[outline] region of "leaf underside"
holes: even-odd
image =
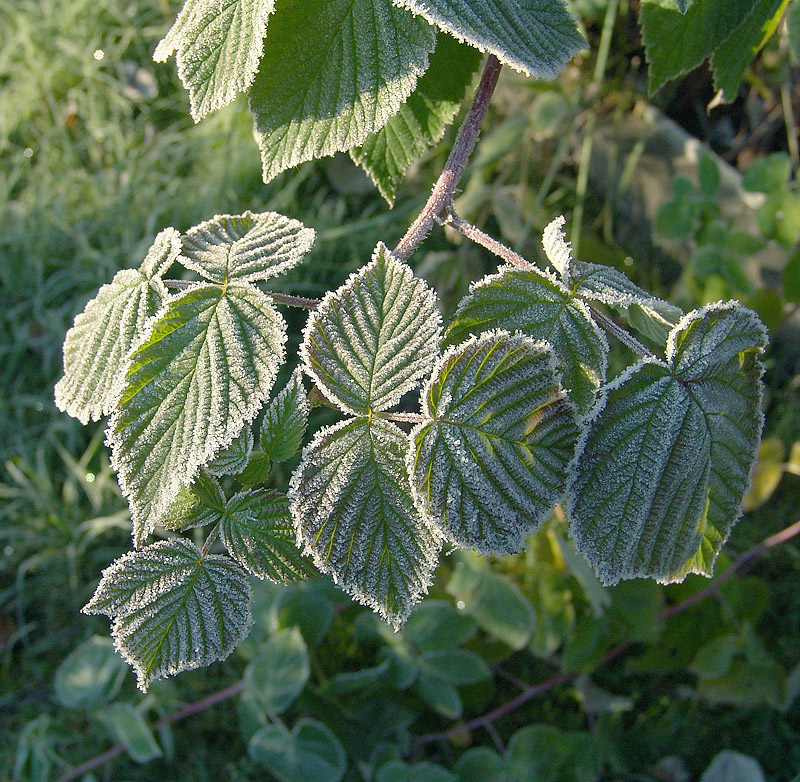
[[[95,421],[111,413],[123,389],[128,356],[132,345],[148,320],[156,313],[166,298],[167,292],[160,277],[173,262],[180,251],[180,235],[170,227],[159,234],[139,270],[127,269],[117,273],[110,284],[106,284],[75,319],[74,324],[67,333],[64,345],[64,376],[55,386],[55,402],[58,408],[86,424],[90,419]]]
[[[112,632],[117,649],[136,672],[139,688],[145,691],[151,680],[204,666],[226,657],[246,634],[252,621],[250,610],[250,588],[246,574],[236,563],[224,556],[210,555],[203,557],[199,549],[185,541],[177,539],[156,543],[141,550],[129,552],[106,569],[94,595],[82,612],[89,614],[103,613],[113,619]]]
[[[392,5],[391,0],[330,0],[322,4],[314,0],[299,0],[280,4],[271,18],[259,71],[249,91],[249,101],[262,160],[265,183],[282,171],[308,160],[344,151],[363,143],[369,134],[379,130],[404,102],[427,67],[436,39],[432,28],[422,19]]]
[[[414,506],[405,465],[406,435],[392,422],[361,418],[344,421],[319,431],[303,452],[302,462],[291,478],[289,496],[299,543],[321,571],[331,575],[336,583],[360,602],[374,609],[390,624],[399,627],[428,588],[439,549],[439,536],[422,518]]]
[[[638,363],[609,385],[590,416],[589,426],[580,443],[566,494],[573,540],[606,585],[626,578],[651,577],[666,582],[681,580],[691,571],[711,576],[715,558],[740,514],[757,449],[762,421],[760,407],[762,366],[758,355],[766,343],[766,332],[753,312],[734,304],[718,304],[687,314],[670,334],[666,363],[654,359]]]
[[[419,424],[413,431],[409,465],[415,498],[422,512],[441,525],[448,539],[462,547],[476,549],[484,553],[506,554],[521,551],[527,536],[536,530],[562,495],[566,480],[566,469],[573,456],[578,433],[574,407],[566,400],[548,344],[518,334],[513,336],[505,332],[490,332],[447,350],[423,391],[423,415],[433,420]]]
[[[274,0],[187,0],[172,27],[156,49],[154,56],[155,61],[164,61],[175,51],[179,77],[190,94],[191,116],[197,121],[233,100],[237,94],[250,86],[258,69],[269,17],[274,7]]]
[[[279,275],[299,264],[314,242],[315,232],[298,221],[273,212],[255,214],[248,211],[240,215],[219,215],[190,229],[183,237],[183,252],[180,262],[210,281],[224,284],[231,280],[246,281],[265,280]]]
[[[385,200],[392,206],[396,191],[406,172],[413,163],[441,140],[447,127],[455,118],[465,94],[480,63],[480,53],[473,48],[460,43],[449,35],[438,34],[435,52],[431,55],[429,68],[419,80],[414,90],[406,101],[381,129],[367,137],[363,144],[349,153],[354,161],[366,171]]]
[[[492,53],[503,63],[529,76],[554,79],[571,57],[587,45],[562,0],[395,0],[396,4],[423,16],[444,31],[482,51]]]
[[[285,322],[264,294],[248,283],[232,283],[224,287],[200,284],[171,299],[155,320],[132,356],[132,364],[118,409],[111,418],[109,440],[112,447],[112,463],[131,508],[136,546],[140,545],[168,510],[181,488],[192,480],[199,467],[209,462],[220,449],[227,447],[258,411],[271,388],[284,354]]]
[[[588,308],[559,280],[532,267],[527,270],[505,265],[497,272],[472,285],[470,294],[461,301],[445,336],[445,345],[450,346],[487,330],[522,331],[536,339],[550,342],[564,386],[580,412],[585,412],[592,404],[596,391],[605,378],[608,350],[608,345],[604,335],[591,317]]]
[[[408,266],[393,259],[388,249],[380,242],[370,263],[354,274],[337,290],[328,294],[309,318],[301,350],[304,367],[327,397],[345,412],[357,415],[389,409],[428,372],[438,353],[441,322],[434,293],[424,281],[415,277]]]

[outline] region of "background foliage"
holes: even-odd
[[[277,210],[318,230],[310,261],[280,283],[299,295],[320,296],[365,262],[378,235],[391,247],[420,206],[446,154],[448,138],[400,185],[393,213],[346,158],[309,163],[264,185],[250,120],[240,101],[194,125],[173,65],[153,64],[152,51],[178,10],[167,1],[22,0],[0,7],[0,272],[4,305],[0,313],[0,452],[4,466],[0,486],[0,779],[53,780],[103,749],[122,742],[126,752],[84,779],[264,779],[264,765],[279,779],[302,779],[283,751],[293,741],[319,779],[431,780],[516,779],[713,779],[725,763],[753,769],[728,749],[754,756],[769,779],[790,780],[800,772],[800,720],[793,699],[800,682],[800,601],[797,588],[800,551],[789,542],[700,602],[671,617],[663,612],[708,585],[698,577],[668,588],[637,581],[603,589],[564,539],[557,516],[532,538],[526,554],[491,561],[462,553],[441,561],[434,591],[397,635],[322,579],[282,589],[256,582],[255,627],[248,641],[223,663],[154,685],[144,697],[110,648],[105,620],[80,616],[102,567],[129,549],[130,523],[102,445],[102,426],[85,428],[54,410],[51,389],[60,374],[63,333],[88,298],[119,269],[136,265],[164,224],[184,230],[216,213]],[[713,72],[701,70],[668,85],[652,100],[742,172],[745,191],[762,193],[745,228],[721,210],[719,167],[709,151],[699,158],[698,177],[665,182],[647,253],[620,230],[617,184],[598,185],[589,166],[595,127],[623,124],[647,88],[642,45],[635,29],[636,4],[585,0],[574,4],[593,46],[555,82],[524,81],[505,71],[484,134],[464,181],[457,210],[535,258],[540,231],[556,213],[570,213],[577,256],[622,267],[644,285],[688,307],[733,294],[758,310],[771,330],[766,429],[748,515],[736,528],[716,573],[762,539],[796,520],[800,465],[797,324],[788,315],[800,297],[796,125],[799,80],[786,33],[776,35],[746,74],[732,106],[704,112],[714,93]],[[471,280],[494,269],[493,258],[444,231],[428,240],[415,268],[435,285],[451,311]],[[231,686],[237,695],[182,721],[153,727],[173,711]],[[603,161],[631,178],[643,149],[612,148]],[[744,260],[769,250],[777,260],[758,276],[743,275]],[[296,351],[303,315],[291,314],[289,354]],[[536,698],[529,687],[563,679]],[[458,728],[498,709],[498,718]],[[522,693],[527,701],[514,710],[506,706]],[[274,480],[284,482],[289,469],[280,466]],[[620,642],[631,645],[609,660]]]

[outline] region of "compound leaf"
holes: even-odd
[[[754,313],[735,303],[717,304],[689,313],[675,326],[668,339],[666,363],[654,359],[640,362],[607,386],[590,416],[588,428],[579,445],[567,492],[567,505],[574,542],[607,585],[624,578],[651,577],[666,582],[681,580],[691,571],[711,576],[715,558],[740,514],[756,454],[762,422],[760,407],[762,366],[758,356],[767,342],[765,329]]]
[[[259,71],[249,92],[250,109],[254,117],[256,138],[261,152],[264,181],[269,181],[282,171],[308,160],[333,154],[362,144],[368,135],[380,129],[412,92],[419,76],[425,71],[436,41],[433,29],[422,19],[392,5],[391,0],[329,0],[321,5],[317,0],[296,0],[280,5],[270,23]]]
[[[281,462],[292,458],[300,449],[307,425],[310,410],[301,374],[298,368],[293,373],[285,388],[272,400],[264,416],[261,429],[260,442],[262,453],[274,462]]]
[[[578,433],[574,408],[566,399],[548,344],[517,333],[489,332],[447,350],[423,390],[423,414],[431,420],[418,424],[411,434],[412,444],[408,460],[414,498],[421,512],[443,527],[446,537],[460,546],[488,553],[506,554],[521,551],[525,540],[547,518],[563,492]]]
[[[144,691],[152,680],[203,666],[225,658],[246,634],[251,624],[250,601],[251,592],[246,573],[228,557],[202,554],[197,547],[181,538],[159,542],[138,551],[131,551],[106,568],[94,595],[82,612],[89,614],[105,614],[113,619],[112,632],[118,650],[135,671],[139,688]]]
[[[553,275],[540,271],[532,266],[528,270],[508,265],[500,268],[497,274],[488,276],[470,286],[470,294],[461,301],[445,336],[445,345],[452,346],[474,334],[493,329],[509,331],[521,330],[538,340],[545,340],[551,343],[557,366],[563,377],[563,384],[581,413],[589,408],[606,373],[608,346],[605,336],[593,320],[585,303]]]
[[[640,21],[649,69],[649,90],[653,93],[668,81],[682,75],[698,65],[728,38],[742,23],[755,6],[758,0],[695,0],[686,10],[676,8],[674,0],[643,0],[640,12]]]
[[[212,462],[208,463],[205,468],[209,473],[216,476],[229,475],[238,475],[246,468],[251,455],[254,443],[253,431],[249,426],[245,426],[237,437],[225,448],[218,451]]]
[[[393,259],[389,250],[379,242],[370,263],[352,275],[338,290],[328,293],[308,320],[300,353],[306,370],[328,398],[345,412],[358,415],[389,409],[428,372],[438,353],[441,330],[441,319],[433,290],[422,280],[415,277],[408,266]]]
[[[212,282],[223,284],[232,280],[245,281],[265,280],[283,273],[299,264],[314,242],[315,232],[298,221],[273,212],[257,214],[247,211],[241,215],[219,215],[190,229],[183,237],[183,253],[180,259],[181,263]]]
[[[611,267],[575,261],[573,265],[574,279],[578,296],[585,300],[600,302],[622,314],[632,326],[649,338],[660,344],[664,345],[670,331],[684,314],[680,308],[650,294],[632,283],[624,273]]]
[[[330,574],[338,585],[360,602],[374,609],[388,622],[396,627],[402,625],[413,606],[427,590],[439,549],[439,536],[421,517],[414,506],[404,462],[407,445],[406,435],[395,425],[387,421],[363,418],[347,420],[319,431],[303,452],[302,462],[291,478],[289,496],[299,542],[321,571]]]
[[[455,117],[481,59],[478,51],[457,41],[449,35],[440,34],[428,68],[407,100],[382,128],[368,137],[361,146],[351,151],[351,156],[368,174],[385,200],[392,206],[397,188],[406,172],[415,161],[442,139],[446,128]]]
[[[274,8],[274,0],[187,0],[172,27],[156,49],[153,59],[162,62],[175,52],[179,77],[189,92],[192,117],[197,121],[233,100],[238,93],[245,90],[251,85],[259,66],[268,19]]]
[[[175,229],[169,228],[159,233],[139,270],[127,269],[118,272],[110,284],[103,285],[96,296],[75,319],[74,324],[67,333],[64,345],[64,376],[55,386],[55,402],[58,408],[86,424],[90,419],[95,421],[112,412],[124,386],[127,362],[131,347],[149,318],[155,314],[168,294],[159,276],[173,263],[180,251],[180,236]]]
[[[209,462],[220,449],[228,446],[259,410],[274,381],[284,354],[285,322],[264,294],[248,283],[232,283],[223,287],[201,283],[170,299],[150,325],[131,357],[132,364],[119,405],[111,420],[109,438],[112,449],[112,464],[117,471],[120,485],[130,504],[136,546],[140,545],[165,514],[181,488],[192,481],[199,467]]]
[[[396,4],[423,16],[444,31],[484,52],[491,52],[502,62],[527,75],[542,78],[554,79],[572,56],[587,45],[562,0],[393,0]]]
[[[220,537],[229,552],[246,570],[260,578],[286,584],[315,573],[309,562],[301,556],[295,544],[295,532],[286,496],[262,489],[257,489],[239,493],[233,496],[228,503],[221,518]]]

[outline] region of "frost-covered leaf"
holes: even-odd
[[[398,627],[427,590],[439,549],[439,536],[420,516],[413,503],[405,465],[406,437],[396,425],[381,419],[348,420],[320,430],[303,452],[302,462],[291,478],[289,496],[299,542],[321,571],[330,574],[337,584],[359,601],[379,612],[386,621]]]
[[[180,251],[180,235],[171,227],[159,233],[139,270],[128,269],[119,271],[110,283],[101,287],[97,295],[75,319],[74,324],[67,333],[64,345],[64,376],[55,386],[55,402],[58,408],[86,424],[90,419],[95,421],[112,412],[124,385],[127,360],[131,347],[148,319],[154,315],[168,294],[159,276],[173,263]]]
[[[268,19],[274,8],[274,0],[187,0],[173,26],[155,50],[154,60],[163,62],[175,51],[179,77],[190,94],[191,115],[196,121],[232,101],[238,93],[247,89],[258,71]]]
[[[664,582],[680,580],[691,571],[711,576],[715,558],[740,514],[756,454],[762,422],[760,406],[762,365],[758,356],[767,341],[765,329],[754,313],[734,303],[719,303],[687,314],[669,335],[666,363],[654,359],[640,362],[608,385],[590,416],[588,429],[579,444],[568,487],[567,502],[573,540],[606,585],[624,578],[652,577]]]
[[[397,4],[423,16],[446,32],[482,51],[494,54],[500,61],[529,76],[554,79],[572,56],[587,45],[562,0],[393,0]]]
[[[746,68],[773,33],[782,19],[789,0],[757,0],[753,9],[743,22],[714,52],[711,58],[711,64],[716,89],[721,90],[725,101],[730,102],[736,99],[739,85]]]
[[[435,51],[431,56],[430,65],[407,100],[379,131],[370,135],[359,148],[351,150],[352,159],[366,171],[385,200],[392,206],[397,188],[406,172],[416,160],[441,140],[447,127],[457,114],[473,75],[479,66],[481,57],[478,51],[457,41],[449,35],[439,34]]]
[[[668,81],[682,75],[698,65],[728,38],[745,19],[759,0],[695,0],[683,14],[676,6],[674,0],[643,0],[640,12],[640,21],[649,69],[649,90],[653,93]]]
[[[572,265],[573,261],[570,246],[566,239],[563,227],[566,221],[564,216],[558,216],[544,228],[542,239],[542,245],[546,256],[565,285],[569,286],[571,282]]]
[[[648,293],[631,282],[625,274],[611,267],[576,261],[573,265],[574,281],[578,296],[585,300],[600,302],[615,310],[625,317],[631,325],[653,341],[663,345],[670,331],[684,314],[680,308]]]
[[[226,505],[226,499],[218,482],[204,469],[200,469],[192,484],[182,487],[168,509],[161,523],[164,528],[171,531],[182,531],[198,527],[208,526],[217,523]]]
[[[562,374],[564,387],[570,392],[570,398],[582,413],[592,404],[595,393],[605,378],[608,349],[606,338],[592,318],[586,304],[554,276],[532,267],[528,269],[503,265],[496,274],[488,276],[471,286],[470,294],[461,301],[445,336],[445,344],[451,346],[487,330],[499,329],[511,332],[521,330],[538,340],[551,342],[558,369]]]
[[[212,462],[206,464],[206,470],[213,475],[217,476],[228,475],[238,475],[246,468],[252,452],[254,441],[252,429],[247,424],[229,446],[217,452]]]
[[[220,537],[229,552],[244,568],[258,577],[281,583],[296,581],[314,573],[309,561],[302,557],[295,543],[295,532],[286,496],[261,489],[237,493],[229,501],[221,518]]]
[[[251,624],[250,601],[251,592],[246,573],[228,557],[202,554],[198,548],[184,540],[174,539],[160,542],[123,556],[106,569],[94,595],[82,612],[89,614],[105,614],[113,620],[112,633],[117,648],[136,673],[139,687],[144,691],[152,680],[203,666],[225,658],[246,634]]]
[[[224,287],[200,283],[170,300],[152,321],[139,346],[134,350],[122,397],[110,423],[109,441],[112,447],[112,464],[117,471],[121,487],[130,504],[136,545],[140,545],[165,514],[178,493],[221,448],[226,448],[258,411],[271,388],[283,357],[286,336],[284,320],[258,288],[246,283],[231,283]]]
[[[306,370],[329,399],[346,412],[356,415],[389,409],[428,372],[438,353],[441,323],[435,294],[423,280],[415,277],[408,266],[393,259],[389,250],[380,242],[369,264],[353,274],[340,288],[328,294],[308,319],[300,354]]]
[[[314,242],[315,232],[298,221],[273,212],[255,214],[248,211],[240,215],[219,215],[190,229],[183,237],[183,253],[180,259],[181,263],[211,281],[223,284],[233,280],[246,281],[265,280],[281,274],[299,264]]]
[[[269,181],[282,171],[312,159],[348,150],[364,142],[368,135],[380,129],[412,92],[419,76],[425,71],[436,41],[433,29],[422,19],[392,5],[391,0],[329,0],[322,4],[315,0],[296,0],[280,4],[271,20],[258,73],[249,92],[250,109],[254,117],[256,138],[261,152],[264,181]]]
[[[447,350],[422,392],[423,415],[432,420],[418,424],[412,432],[408,466],[415,498],[421,512],[443,527],[447,538],[461,546],[487,553],[506,554],[520,552],[525,540],[547,518],[563,492],[578,433],[574,407],[566,399],[548,344],[505,332],[488,332]]]
[[[309,405],[299,369],[294,371],[288,384],[272,401],[267,409],[262,422],[260,442],[262,452],[274,462],[281,462],[290,459],[299,451],[306,430],[309,412]]]

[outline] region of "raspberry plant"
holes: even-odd
[[[85,422],[109,416],[108,441],[121,488],[130,505],[134,549],[107,568],[85,612],[109,615],[116,646],[135,670],[142,690],[154,679],[221,660],[246,636],[251,620],[248,574],[284,583],[321,571],[397,629],[426,592],[442,548],[466,548],[489,554],[518,553],[559,502],[566,508],[570,537],[605,585],[638,576],[676,582],[690,573],[712,574],[714,562],[740,513],[761,436],[761,360],[768,336],[757,315],[731,300],[686,313],[636,286],[620,271],[573,258],[559,217],[543,233],[547,270],[520,256],[453,212],[452,196],[475,144],[502,63],[536,78],[553,78],[585,42],[561,0],[333,0],[324,4],[309,0],[188,0],[155,54],[157,60],[174,55],[197,121],[247,91],[266,181],[301,162],[347,150],[390,204],[410,163],[438,143],[457,113],[485,52],[484,70],[444,170],[423,209],[394,250],[377,240],[372,260],[319,302],[268,290],[270,280],[302,263],[315,238],[314,230],[276,213],[217,216],[182,234],[170,227],[160,233],[139,268],[120,271],[78,315],[64,345],[64,376],[55,389],[58,407]],[[727,90],[742,74],[724,60],[728,40],[750,41],[776,13],[772,3],[652,0],[643,4],[643,28],[655,87],[712,54],[715,74]],[[496,273],[474,282],[449,324],[443,324],[436,293],[406,262],[437,221],[448,223],[504,260]],[[286,353],[287,327],[279,306],[308,308],[297,368],[277,395],[271,392]],[[609,333],[639,358],[616,378],[608,378]],[[266,487],[273,464],[293,459],[303,450],[283,494]],[[333,408],[341,420],[306,437],[309,410],[317,404]],[[671,36],[693,24],[695,47],[671,50]],[[206,541],[199,548],[181,533],[203,527]],[[172,267],[184,270],[180,280],[165,278]],[[714,34],[701,34],[715,12]]]

